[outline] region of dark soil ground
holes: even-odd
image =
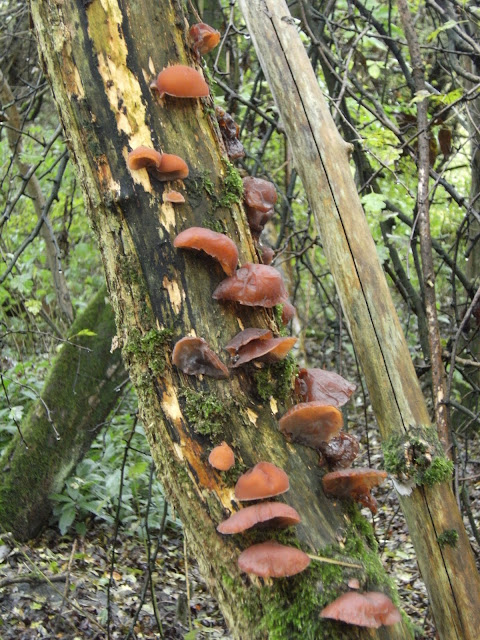
[[[119,536],[115,551],[115,566],[111,573],[111,528],[95,522],[83,539],[73,539],[49,530],[31,545],[16,545],[7,537],[0,548],[0,573],[4,577],[0,581],[0,639],[5,640],[31,640],[39,638],[77,639],[164,638],[169,640],[210,638],[214,640],[228,637],[219,609],[207,593],[197,568],[190,560],[185,564],[182,528],[168,526],[160,544],[150,584],[146,548],[140,540]],[[152,583],[156,606],[152,605]]]

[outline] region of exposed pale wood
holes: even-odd
[[[338,134],[298,33],[297,27],[283,0],[240,0],[240,5],[266,77],[279,109],[292,149],[296,166],[306,190],[321,234],[324,248],[363,371],[382,437],[386,439],[394,434],[407,434],[411,426],[430,424],[430,418],[420,390],[409,353],[365,217],[356,190],[349,163],[349,147]],[[469,542],[455,500],[448,486],[438,484],[430,489],[417,488],[410,497],[401,498],[401,503],[416,550],[419,564],[428,589],[438,630],[443,639],[476,640],[480,626],[480,583]],[[447,550],[438,545],[436,537],[446,528],[456,529],[459,534],[458,545]]]
[[[210,298],[214,287],[224,277],[220,268],[199,254],[174,250],[171,240],[182,229],[208,221],[220,223],[239,246],[242,263],[253,258],[253,248],[243,212],[237,207],[217,207],[202,185],[205,177],[211,178],[216,195],[220,195],[225,171],[216,129],[209,117],[210,101],[165,99],[159,103],[148,87],[160,69],[171,62],[196,63],[186,47],[186,26],[180,3],[160,0],[154,3],[125,3],[118,0],[96,0],[92,2],[31,0],[32,14],[45,64],[76,164],[103,256],[108,285],[116,316],[118,333],[138,395],[147,436],[165,490],[176,507],[187,530],[189,544],[212,591],[216,595],[235,639],[279,638],[279,618],[288,614],[295,602],[298,611],[306,604],[301,595],[310,584],[320,596],[328,588],[308,571],[286,584],[282,581],[262,588],[259,581],[240,574],[236,564],[239,550],[247,545],[244,535],[227,540],[216,532],[215,527],[235,507],[231,483],[206,463],[212,440],[197,433],[186,417],[184,392],[191,390],[214,393],[227,412],[220,437],[233,445],[239,464],[248,467],[263,459],[275,462],[289,473],[291,488],[285,498],[303,517],[297,533],[304,546],[320,557],[327,545],[346,544],[345,533],[351,522],[340,506],[324,497],[314,452],[287,444],[277,427],[277,419],[286,409],[279,402],[261,403],[252,391],[251,375],[242,371],[224,382],[181,375],[170,363],[171,344],[182,336],[193,332],[205,338],[218,353],[241,326],[273,326],[271,314],[217,303]],[[190,166],[190,175],[178,189],[185,190],[187,202],[179,207],[162,203],[163,185],[150,178],[146,171],[129,172],[125,163],[128,149],[144,144],[182,155]],[[412,637],[404,622],[377,630],[334,631],[340,637],[399,640]],[[281,637],[332,637],[332,622],[319,621],[317,608],[309,620],[301,619],[293,632]],[[141,348],[141,337],[167,328],[173,337],[146,354]],[[386,591],[385,574],[379,564],[376,582]],[[278,618],[265,616],[275,597]],[[321,625],[321,636],[310,631],[308,625]],[[164,369],[159,371],[159,358],[164,358]],[[338,592],[346,587],[342,579]],[[334,567],[341,572],[353,569]]]

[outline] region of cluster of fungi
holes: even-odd
[[[318,451],[320,464],[328,465],[331,471],[322,477],[325,494],[334,497],[351,497],[375,513],[378,505],[369,491],[384,480],[386,473],[368,469],[349,469],[359,450],[358,440],[342,431],[343,417],[339,408],[348,401],[356,387],[337,374],[320,369],[300,369],[295,384],[295,393],[300,402],[289,409],[279,421],[279,429],[288,441],[310,447]],[[217,286],[212,297],[219,301],[232,301],[241,305],[268,308],[282,305],[282,322],[287,325],[296,312],[291,304],[280,272],[271,266],[274,251],[260,242],[260,233],[273,215],[277,194],[273,184],[263,179],[247,176],[243,181],[245,210],[252,235],[263,264],[248,263],[238,268],[238,248],[228,236],[203,227],[190,227],[178,234],[174,241],[175,248],[202,251],[219,262],[227,277]],[[187,336],[176,342],[172,355],[172,363],[187,375],[205,375],[220,379],[228,378],[232,370],[253,362],[274,363],[284,359],[297,341],[292,337],[274,337],[270,330],[251,327],[238,333],[224,347],[230,356],[229,366],[225,365],[202,337]],[[289,491],[289,480],[285,472],[270,462],[261,461],[239,478],[234,491],[236,500],[255,503],[234,513],[216,528],[223,535],[239,534],[254,527],[286,528],[300,523],[300,516],[293,507],[270,499]],[[239,555],[238,564],[242,571],[265,578],[291,577],[307,568],[312,558],[300,549],[269,540],[249,547]],[[401,618],[398,611],[385,594],[347,592],[321,611],[321,616],[363,626],[376,627],[395,623]],[[209,88],[202,74],[194,68],[178,64],[163,69],[151,87],[161,99],[166,95],[181,98],[200,98],[209,96]],[[126,163],[132,171],[147,169],[158,181],[169,182],[186,179],[189,172],[187,164],[180,157],[141,146],[130,152]],[[229,114],[217,106],[216,116],[229,159],[244,157],[243,147],[238,139],[239,129]],[[192,26],[189,32],[193,50],[197,58],[214,48],[220,40],[220,34],[203,22]],[[228,471],[235,463],[234,452],[225,441],[211,450],[208,461],[218,471]],[[177,191],[164,189],[163,202],[184,203],[185,197]]]

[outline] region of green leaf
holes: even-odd
[[[51,561],[49,564],[49,568],[51,572],[52,573],[56,574],[59,573],[60,569],[57,561]]]
[[[374,79],[378,79],[380,77],[382,70],[378,63],[370,61],[367,61],[368,72],[370,76]]]
[[[463,88],[459,87],[445,94],[432,95],[431,99],[433,103],[442,104],[447,106],[453,103],[462,98],[464,91],[463,93]]]
[[[96,336],[97,334],[89,329],[85,328],[86,329],[83,329],[76,334],[72,336],[71,337],[71,338],[84,336],[93,337],[91,336]]]
[[[457,25],[457,24],[461,24],[468,21],[466,21],[466,20],[458,22],[454,20],[450,20],[445,23],[436,29],[427,36],[427,42],[431,42],[432,40],[436,39],[439,34]]]
[[[377,215],[386,207],[385,202],[385,196],[382,194],[374,193],[370,193],[362,196],[361,201],[364,207],[365,212],[373,215]]]
[[[98,614],[99,620],[101,624],[105,624],[107,622],[108,616],[108,612],[106,608],[102,609],[101,609]]]
[[[9,417],[10,419],[18,422],[21,421],[24,411],[24,407],[20,405],[16,405],[18,406],[12,406],[10,409],[9,413]]]
[[[145,473],[149,465],[147,461],[143,460],[138,460],[135,464],[130,467],[128,471],[128,476],[132,478],[135,478]]]
[[[431,97],[431,93],[427,90],[422,89],[422,90],[416,92],[414,97],[410,101],[407,106],[410,106],[418,102],[421,102],[427,98]]]
[[[34,315],[38,315],[42,308],[42,303],[40,300],[32,299],[27,299],[25,302],[25,306],[28,311]]]
[[[68,530],[75,518],[76,512],[74,507],[67,507],[62,513],[58,524],[61,535],[64,535]]]

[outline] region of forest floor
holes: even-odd
[[[54,529],[47,530],[36,540],[26,544],[17,544],[7,535],[0,539],[0,640],[31,640],[39,638],[116,640],[164,638],[168,640],[213,640],[230,638],[219,610],[207,591],[194,559],[189,555],[181,527],[169,522],[161,537],[147,541],[118,530],[114,547],[115,557],[112,563],[114,528],[98,520],[91,520],[84,537],[62,536]],[[397,587],[402,607],[414,623],[418,640],[436,638],[425,589],[419,573],[414,551],[391,482],[376,491],[379,510],[373,521],[381,558]],[[377,468],[381,467],[381,455],[374,441],[369,441],[370,460],[362,459],[355,466],[370,465]],[[479,496],[471,504],[474,515],[480,513]],[[364,509],[363,514],[372,521],[371,513]]]
[[[194,561],[190,556],[185,560],[182,528],[168,525],[162,538],[149,583],[147,545],[130,536],[119,535],[115,547],[115,559],[112,571],[112,529],[102,522],[92,522],[83,538],[63,537],[55,530],[49,528],[39,539],[27,544],[16,544],[6,536],[0,545],[0,640],[31,640],[39,638],[90,639],[164,638],[170,640],[230,639],[218,608],[208,593]],[[388,538],[379,541],[383,559],[396,583],[403,607],[418,629],[417,638],[435,638],[434,628],[428,612],[428,603],[424,586],[419,575],[413,548],[405,531],[401,514],[389,508],[387,514],[384,508],[376,524],[377,531],[382,527],[380,519],[385,521]],[[152,604],[151,582],[155,593],[156,612]],[[387,489],[381,500],[390,500]],[[161,621],[162,637],[157,619]]]

